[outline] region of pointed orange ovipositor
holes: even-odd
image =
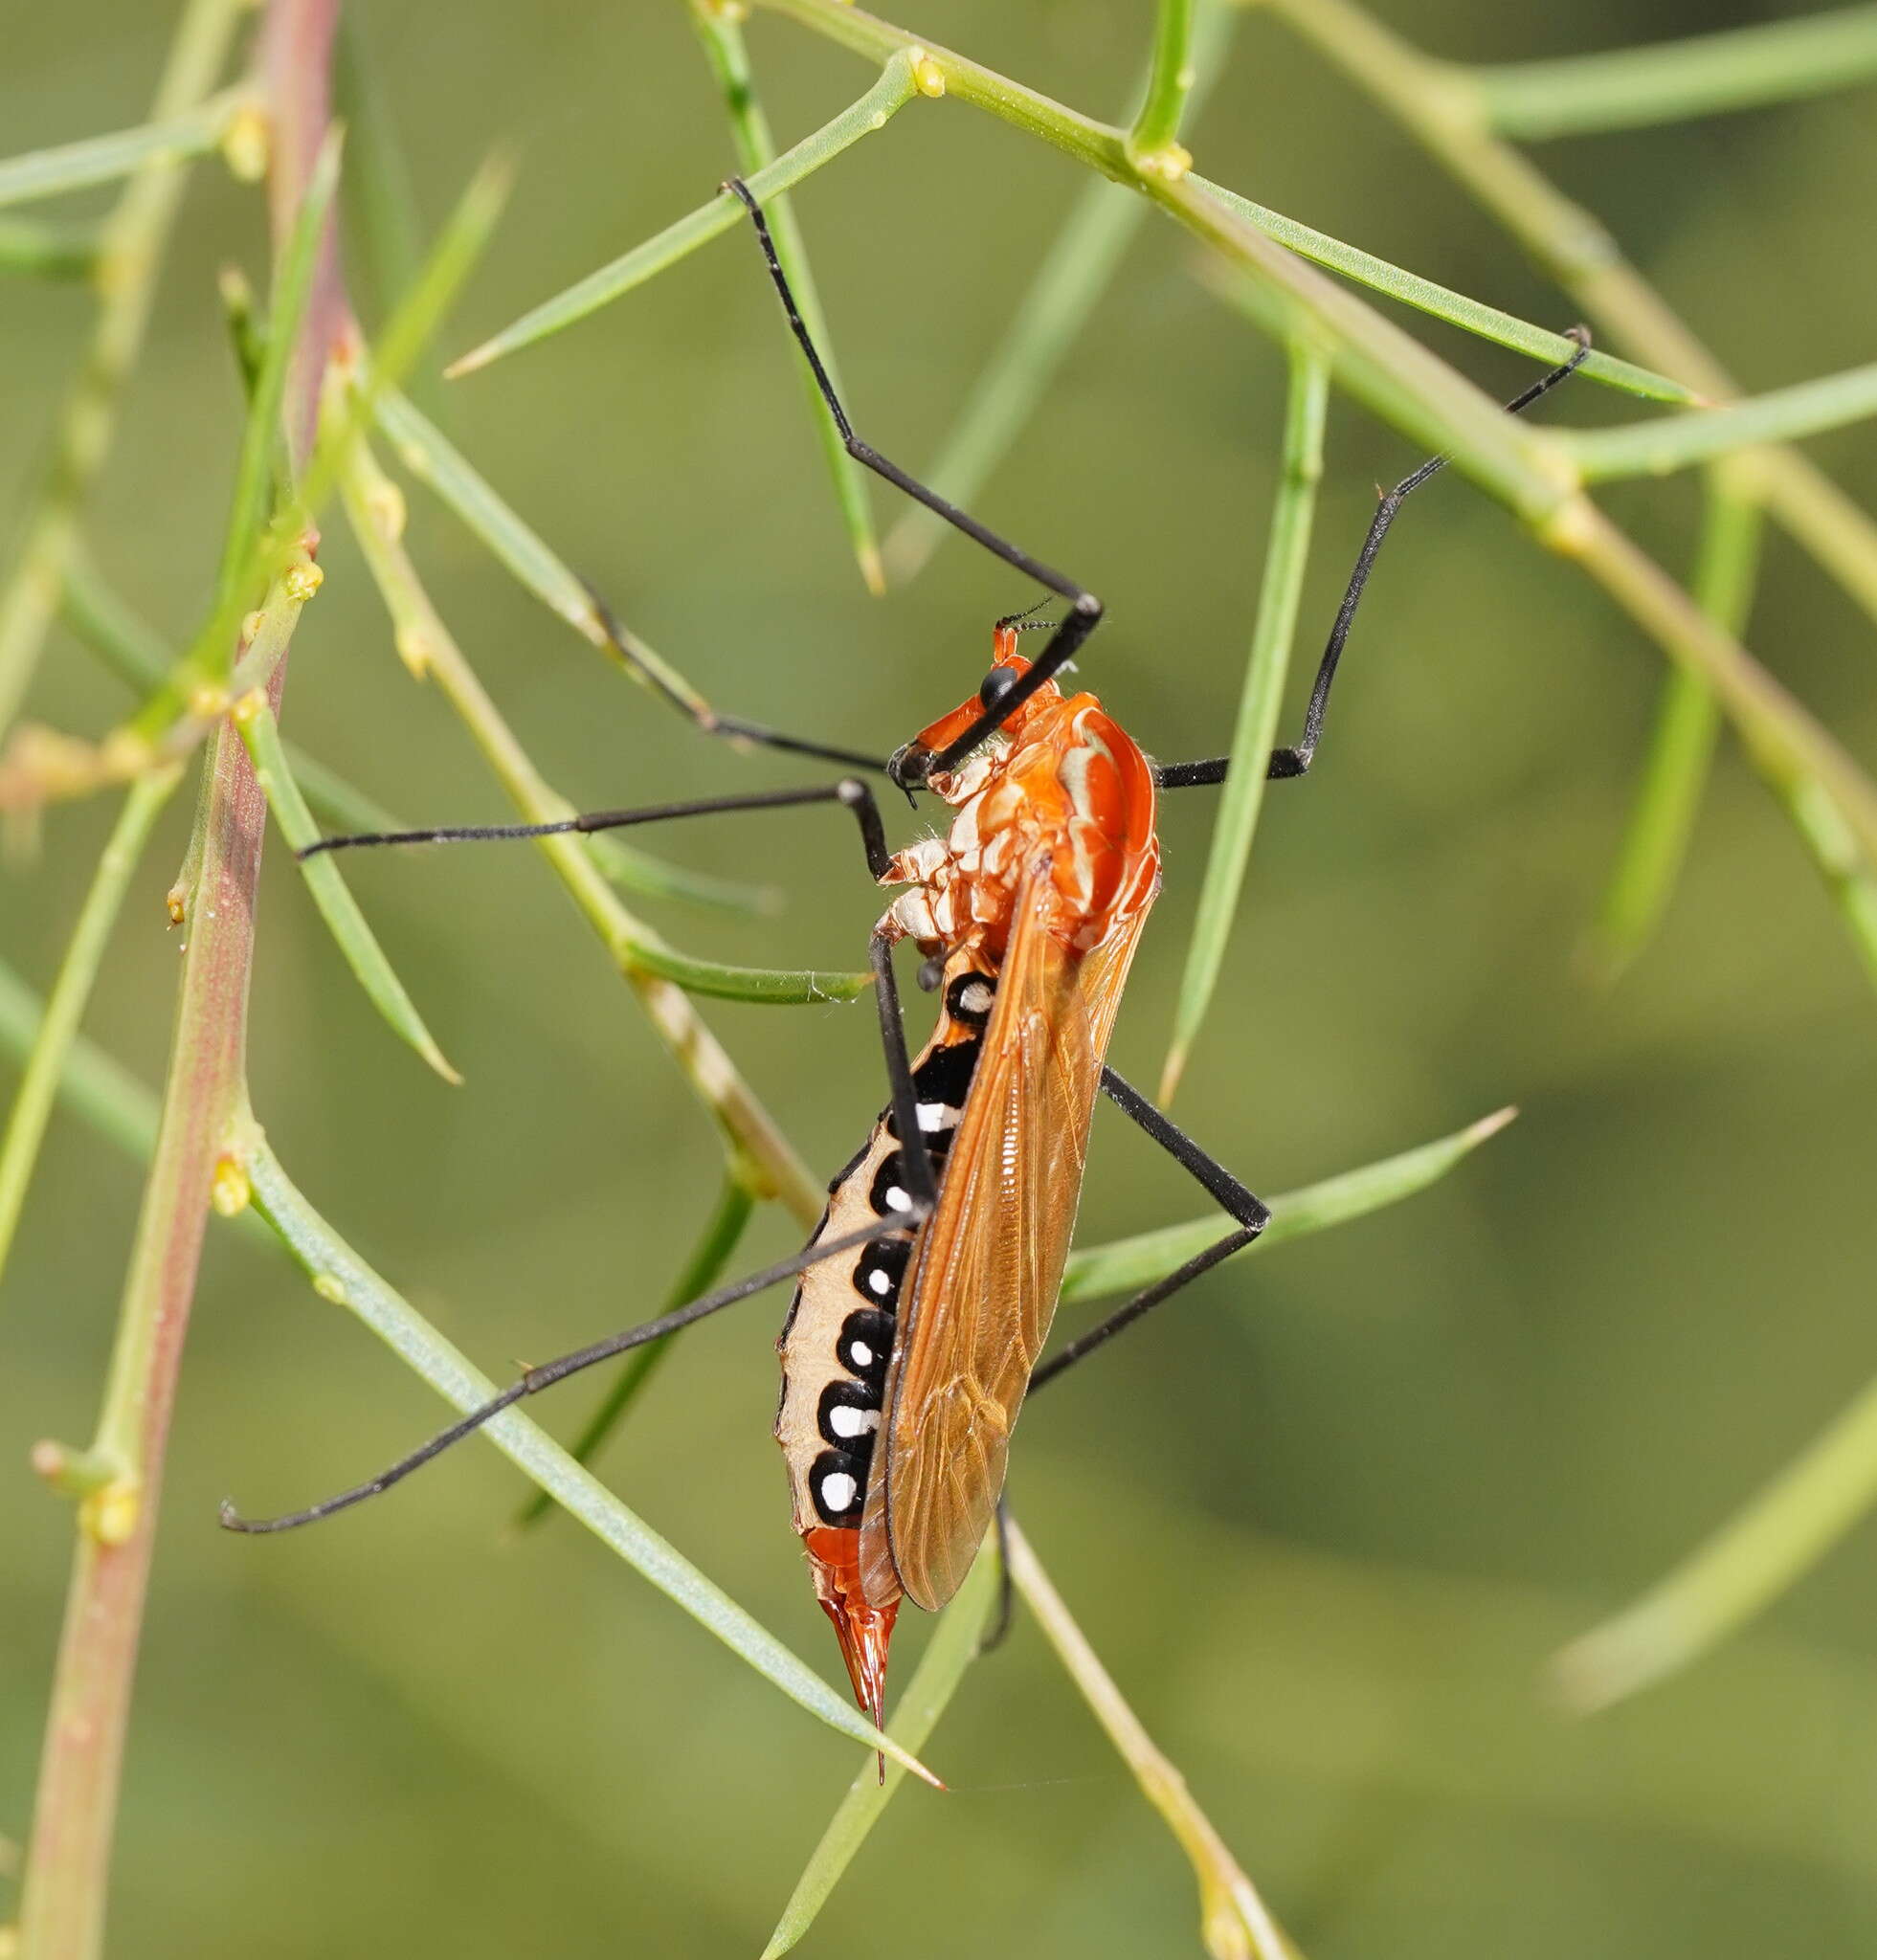
[[[859,1532],[848,1528],[816,1527],[803,1534],[818,1599],[833,1624],[859,1704],[879,1728],[883,1726],[883,1695],[889,1647],[899,1603],[897,1599],[883,1607],[868,1606],[861,1594],[859,1571]],[[880,1777],[883,1783],[884,1756],[880,1757]]]

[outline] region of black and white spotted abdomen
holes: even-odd
[[[789,1466],[796,1531],[859,1527],[883,1413],[883,1393],[896,1330],[901,1289],[914,1249],[909,1239],[874,1242],[811,1266],[803,1273],[778,1343],[783,1377],[775,1432]],[[994,976],[961,955],[946,980],[943,1012],[931,1040],[912,1067],[917,1111],[926,1143],[940,1171],[963,1110],[994,996]],[[909,1207],[900,1146],[889,1113],[877,1124],[861,1152],[832,1181],[828,1207],[810,1245],[857,1232]]]

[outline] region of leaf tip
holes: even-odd
[[[1521,1114],[1516,1104],[1508,1104],[1477,1121],[1463,1133],[1468,1147],[1475,1147],[1507,1128]]]

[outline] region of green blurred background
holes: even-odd
[[[1877,1950],[1877,1576],[1862,1531],[1731,1649],[1635,1705],[1572,1725],[1540,1701],[1546,1655],[1658,1573],[1805,1440],[1871,1370],[1877,1025],[1868,987],[1781,814],[1730,754],[1665,936],[1607,998],[1574,980],[1573,957],[1617,841],[1663,663],[1621,617],[1457,479],[1414,505],[1375,580],[1319,772],[1272,797],[1223,991],[1174,1113],[1266,1193],[1358,1165],[1516,1100],[1523,1119],[1428,1197],[1217,1276],[1047,1398],[1025,1422],[1011,1490],[1028,1532],[1126,1692],[1310,1955],[1734,1956]],[[116,1951],[158,1956],[753,1954],[858,1760],[564,1519],[506,1543],[520,1481],[485,1448],[325,1530],[256,1544],[215,1530],[217,1499],[276,1509],[351,1481],[436,1426],[435,1399],[279,1258],[213,1233],[183,1386],[129,1757],[113,1921]],[[468,1086],[447,1090],[378,1025],[272,846],[252,1010],[255,1102],[289,1169],[361,1249],[496,1374],[652,1311],[713,1200],[711,1128],[544,865],[523,850],[357,862],[352,884]],[[579,330],[447,391],[450,429],[501,489],[711,697],[737,711],[883,751],[976,684],[991,619],[1033,594],[959,542],[883,603],[858,586],[754,246],[734,234]],[[1097,586],[1111,611],[1085,675],[1155,752],[1212,751],[1237,699],[1282,417],[1282,358],[1197,285],[1186,239],[1152,222],[980,514]],[[379,5],[356,8],[434,224],[493,141],[520,142],[519,192],[446,341],[454,352],[704,198],[732,161],[720,102],[678,5]],[[1028,1622],[972,1676],[927,1750],[953,1793],[904,1793],[828,1910],[809,1950],[1133,1956],[1195,1950],[1188,1870]],[[1868,358],[1871,98],[1551,146],[1543,157],[1755,389]],[[909,466],[928,460],[1082,181],[1066,159],[958,104],[918,105],[798,198],[860,429]],[[61,1117],[0,1307],[0,1833],[24,1834],[72,1524],[25,1469],[31,1438],[89,1433],[140,1182],[126,1161]],[[1395,130],[1254,11],[1194,141],[1208,174],[1445,283],[1559,325],[1573,311]],[[189,632],[212,579],[240,412],[213,300],[221,261],[265,266],[255,199],[201,167],[91,532],[109,574],[173,638]],[[771,1424],[779,1293],[696,1330],[607,1461],[619,1491],[799,1652],[838,1672],[794,1547]],[[411,543],[467,651],[557,786],[595,804],[804,779],[691,735],[542,612],[413,488]],[[405,677],[351,544],[336,526],[293,655],[287,731],[414,820],[501,819],[505,807],[442,702]],[[655,848],[786,887],[788,910],[756,923],[660,906],[657,924],[698,951],[766,964],[855,965],[876,907],[842,819],[815,812],[694,826]],[[78,0],[12,13],[0,112],[8,153],[136,121],[148,98],[174,9]],[[922,0],[905,22],[1100,114],[1124,109],[1151,23],[1148,0]],[[881,1093],[870,1010],[706,1009],[818,1172],[849,1155]],[[1776,534],[1751,641],[1857,752],[1877,754],[1868,624]],[[1586,50],[1798,11],[1746,1],[1595,0],[1549,12],[1438,0],[1384,11],[1433,52],[1488,60]],[[80,292],[10,281],[0,321],[0,514],[12,533],[89,317]],[[161,1074],[177,965],[160,905],[188,821],[177,799],[115,940],[88,1027],[149,1080]],[[111,812],[65,806],[2,874],[5,956],[46,985]],[[1166,884],[1115,1044],[1124,1072],[1157,1072],[1211,817],[1200,793],[1165,812]],[[1374,494],[1417,459],[1396,435],[1338,404],[1303,638],[1320,640]],[[1099,1123],[1082,1227],[1092,1241],[1198,1211],[1183,1177],[1112,1114]],[[781,21],[749,31],[773,122],[788,141],[859,92],[862,65]],[[60,727],[103,729],[125,698],[61,638],[33,705]],[[1696,504],[1687,479],[1608,498],[1649,546],[1685,568]],[[1422,321],[1415,327],[1497,393],[1531,368]],[[1856,431],[1815,451],[1862,501],[1877,500],[1872,443]],[[1628,411],[1580,385],[1548,412],[1584,422]],[[794,1229],[768,1211],[742,1260],[782,1257]],[[591,1395],[575,1386],[542,1415],[570,1430]]]

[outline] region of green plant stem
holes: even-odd
[[[1812,784],[1799,784],[1787,794],[1788,809],[1841,915],[1868,978],[1877,986],[1877,874],[1835,808]]]
[[[301,862],[304,882],[353,975],[388,1025],[447,1082],[459,1085],[461,1079],[439,1049],[345,884],[332,854],[323,853]],[[261,691],[257,690],[235,703],[234,720],[251,758],[257,778],[286,843],[298,854],[318,840],[319,831],[286,762],[276,720]]]
[[[994,469],[1019,439],[1089,317],[1106,290],[1149,210],[1144,201],[1098,179],[1085,184],[1013,313],[1003,338],[979,376],[934,462],[922,473],[922,479],[953,504],[970,510]],[[1242,10],[1232,0],[1205,0],[1196,16],[1191,56],[1195,77],[1187,110],[1196,116],[1219,73]],[[944,539],[956,534],[927,506],[909,501],[887,534],[883,554],[889,576],[903,583],[917,575]],[[1144,97],[1152,77],[1151,64],[1139,90]]]
[[[748,1159],[764,1195],[777,1195],[803,1224],[813,1224],[823,1209],[824,1195],[677,984],[648,968],[656,938],[621,904],[577,835],[562,835],[541,838],[539,847],[610,954],[735,1153]],[[401,656],[434,679],[493,768],[521,815],[528,822],[559,821],[570,808],[547,786],[496,707],[438,614],[401,545],[392,501],[386,496],[383,475],[362,440],[353,447],[342,482],[355,533],[388,609]]]
[[[1787,440],[1841,427],[1877,414],[1877,363],[1765,394],[1695,412],[1656,418],[1607,431],[1560,432],[1560,436],[1588,481],[1667,474],[1757,444]]]
[[[1159,1092],[1163,1104],[1174,1094],[1217,986],[1240,896],[1263,796],[1295,634],[1320,478],[1330,386],[1330,367],[1312,345],[1299,342],[1290,348],[1288,399],[1280,475],[1272,509],[1259,605],[1231,746],[1231,767],[1218,802],[1213,835]]]
[[[177,162],[160,156],[140,166],[103,226],[99,246],[101,303],[88,346],[60,415],[50,459],[28,520],[21,555],[0,596],[0,733],[11,724],[29,687],[59,595],[85,499],[114,434],[117,401],[141,350],[157,277],[186,180]],[[242,0],[190,0],[178,30],[153,106],[152,121],[167,122],[203,100],[221,71],[243,9]]]
[[[179,780],[180,770],[173,766],[134,782],[96,868],[32,1049],[0,1144],[0,1272],[3,1276],[45,1129],[112,928],[153,826]]]
[[[776,160],[772,133],[761,104],[737,15],[718,0],[684,0],[723,97],[742,176],[751,178]],[[862,470],[847,452],[845,442],[804,355],[797,354],[800,376],[857,563],[869,591],[883,592],[884,580]],[[833,343],[792,200],[784,194],[766,204],[765,212],[776,252],[837,393],[842,392]]]
[[[1694,1552],[1625,1611],[1574,1640],[1555,1657],[1551,1673],[1553,1684],[1570,1705],[1583,1711],[1601,1709],[1675,1673],[1709,1650],[1785,1591],[1845,1535],[1877,1501],[1877,1381],[1872,1381],[1807,1448]]]
[[[894,1760],[930,1782],[930,1774],[905,1748],[877,1732],[872,1724],[620,1502],[519,1410],[510,1409],[484,1425],[482,1435],[645,1578],[789,1697],[834,1729],[874,1750],[883,1748]],[[251,1129],[242,1152],[255,1200],[324,1299],[346,1306],[451,1405],[465,1413],[490,1400],[499,1391],[369,1267],[300,1193],[258,1132]]]
[[[755,1196],[738,1165],[727,1166],[718,1201],[700,1239],[666,1294],[659,1313],[674,1311],[715,1287],[753,1214]],[[571,1445],[570,1453],[578,1463],[590,1467],[606,1439],[623,1420],[658,1370],[679,1335],[673,1332],[628,1351],[606,1393]],[[526,1529],[552,1509],[552,1501],[545,1491],[537,1491],[517,1513],[516,1528]]]
[[[1486,130],[1464,73],[1429,60],[1348,0],[1267,0],[1267,4],[1368,96],[1389,111],[1459,183],[1500,220],[1595,323],[1649,365],[1676,374],[1715,402],[1738,392],[1732,377],[1625,257],[1614,237],[1594,215],[1563,196],[1525,157]],[[1756,457],[1768,510],[1872,618],[1877,618],[1877,525],[1801,456],[1776,448]]]
[[[101,238],[96,227],[56,225],[36,220],[0,219],[0,272],[60,280],[89,280],[95,278],[100,264]]]
[[[445,376],[457,379],[570,325],[667,268],[704,243],[748,219],[742,203],[727,189],[655,236],[538,306],[450,365]],[[884,127],[889,118],[919,93],[908,38],[906,48],[888,51],[881,77],[856,102],[749,179],[749,190],[763,203],[797,183],[859,141]]]
[[[71,630],[94,651],[106,667],[141,695],[162,685],[174,662],[174,655],[155,630],[129,607],[80,549],[69,567],[61,603],[61,614]],[[312,810],[331,831],[394,832],[411,827],[336,772],[290,742],[282,744],[286,761]]]
[[[1189,95],[1195,84],[1195,0],[1158,0],[1151,74],[1145,99],[1126,139],[1128,153],[1135,170],[1151,175],[1170,167],[1176,173],[1184,170],[1191,159],[1178,144],[1178,136]]]
[[[1012,1580],[1056,1653],[1152,1807],[1158,1811],[1192,1865],[1199,1891],[1201,1938],[1214,1960],[1297,1960],[1297,1950],[1269,1913],[1255,1888],[1209,1819],[1194,1800],[1183,1776],[1157,1747],[1121,1693],[1055,1589],[1015,1520],[1006,1523]]]
[[[1654,733],[1618,858],[1586,951],[1591,969],[1606,982],[1616,979],[1660,925],[1685,862],[1720,728],[1720,711],[1707,681],[1685,668],[1665,675],[1660,693]],[[1709,477],[1692,587],[1697,605],[1723,629],[1740,633],[1751,611],[1763,523],[1757,502],[1730,485],[1723,471]]]
[[[253,905],[266,810],[238,740],[225,724],[212,744],[203,851],[159,1133],[128,1269],[111,1369],[92,1453],[115,1465],[113,1480],[80,1503],[78,1547],[46,1730],[20,1908],[20,1960],[93,1960],[101,1951],[120,1771],[156,1523],[165,1445],[216,1160],[227,1147],[241,1080],[244,1012],[253,944]]]
[[[76,1554],[45,1734],[21,1899],[19,1960],[96,1960],[101,1949],[121,1769],[155,1533],[166,1444],[212,1191],[243,1104],[245,1022],[265,805],[240,740],[223,720],[208,749],[188,941],[157,1143],[127,1270],[116,1343],[92,1454],[118,1465],[117,1477],[80,1502]],[[317,129],[324,124],[325,54],[337,0],[270,0],[268,91],[279,122],[293,111]],[[283,234],[310,167],[310,154],[275,145],[277,239]],[[297,390],[318,390],[326,345],[309,344]],[[312,404],[289,399],[288,417],[310,416]],[[50,600],[56,604],[66,557],[61,549]],[[271,683],[276,702],[285,670],[277,659]]]
[[[1644,126],[1758,105],[1780,103],[1877,79],[1877,6],[1861,5],[1672,41],[1570,57],[1462,70],[1494,133],[1526,141]]]
[[[981,1640],[995,1607],[999,1575],[995,1557],[988,1545],[973,1563],[962,1588],[943,1613],[905,1688],[897,1695],[888,1732],[908,1750],[922,1750],[980,1650]],[[812,1854],[763,1952],[762,1960],[776,1960],[800,1943],[898,1789],[905,1773],[896,1763],[887,1765],[883,1778],[869,1763],[859,1771]]]

